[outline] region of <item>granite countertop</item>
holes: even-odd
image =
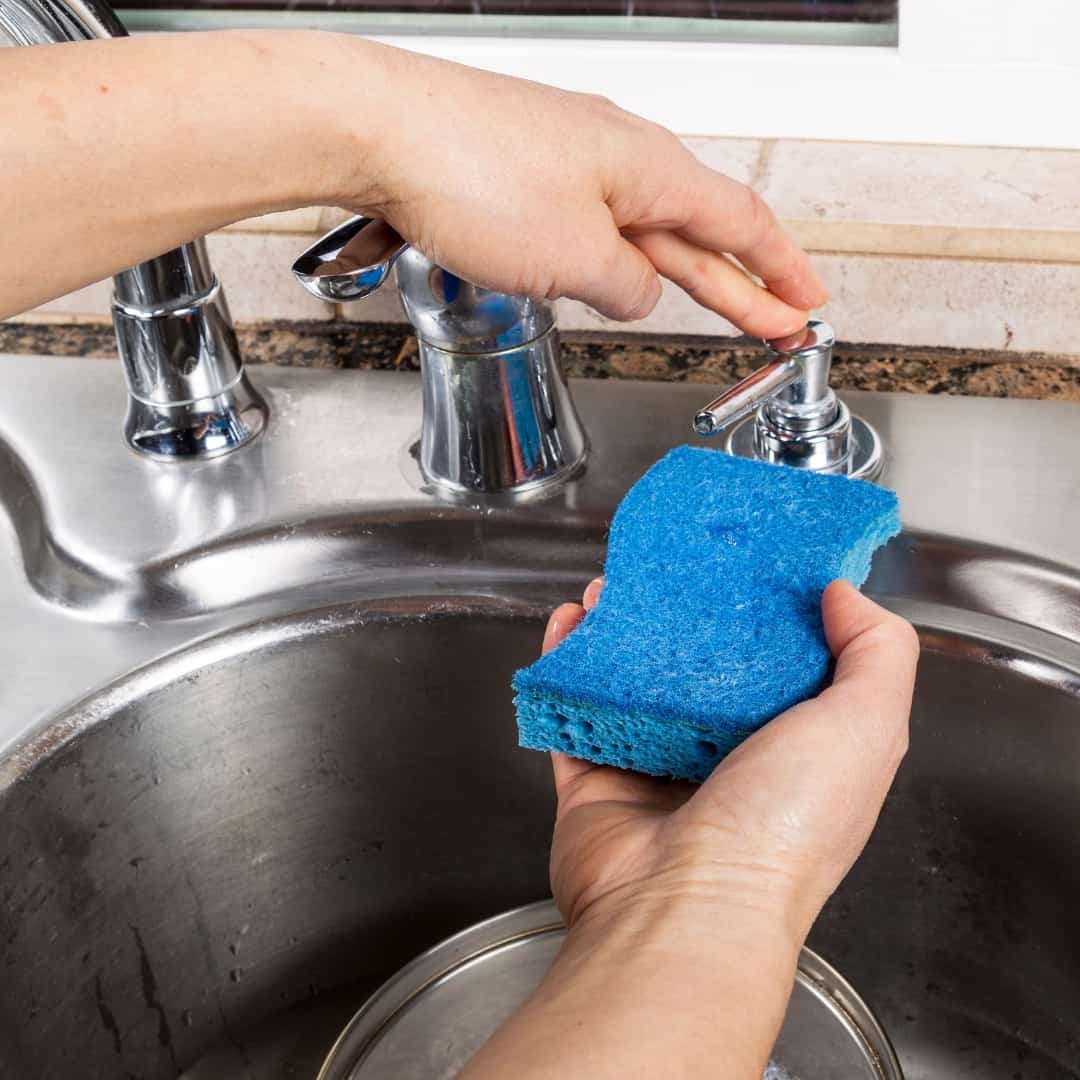
[[[1042,354],[845,344],[836,346],[832,383],[838,389],[1051,399],[1080,401],[1080,358]],[[727,385],[762,363],[761,344],[745,339],[569,332],[562,334],[564,365],[570,376],[683,381]],[[237,330],[246,362],[324,368],[418,370],[418,352],[410,328],[404,324],[331,321],[241,323]],[[111,324],[96,322],[55,323],[9,321],[0,325],[0,352],[116,357]]]

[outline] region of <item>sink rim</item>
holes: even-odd
[[[394,624],[430,621],[451,616],[541,621],[549,612],[548,607],[526,598],[475,593],[430,592],[351,600],[287,612],[211,632],[153,658],[109,680],[59,709],[38,728],[0,755],[0,798],[13,786],[30,777],[48,759],[128,705],[185,680],[194,680],[202,669],[246,655],[330,635],[374,623]]]
[[[70,357],[10,356],[0,368],[0,433],[31,472],[53,539],[74,561],[73,577],[56,588],[34,591],[5,497],[0,520],[0,604],[19,631],[0,640],[0,667],[17,674],[0,689],[0,756],[52,721],[61,709],[123,673],[214,631],[340,599],[403,592],[494,592],[555,602],[571,598],[600,567],[602,533],[620,497],[641,472],[673,446],[689,442],[688,419],[713,388],[706,370],[688,372],[685,382],[570,380],[594,449],[589,470],[548,501],[489,515],[449,508],[416,491],[401,470],[400,455],[415,433],[421,403],[419,378],[408,373],[261,367],[252,377],[274,403],[274,420],[262,438],[241,453],[181,470],[139,460],[128,450],[110,418],[123,398],[122,374],[116,365]],[[1037,605],[1026,620],[1080,640],[1080,610],[1075,602],[1080,526],[1074,447],[1080,407],[1071,403],[852,392],[841,396],[887,440],[886,483],[899,493],[907,529],[997,545],[1005,560],[992,577],[1007,577],[1005,562],[1044,559],[1065,572],[1044,574],[1044,586],[1068,585],[1064,612]],[[369,520],[378,515],[424,521],[427,539],[408,548],[407,528],[399,531],[407,550],[394,554],[392,532]],[[356,544],[326,537],[325,526],[335,518],[350,529],[363,516],[381,535]],[[993,601],[980,582],[961,606]],[[104,590],[80,578],[81,568],[106,574]],[[278,549],[281,561],[268,560],[246,541],[258,535],[263,550]],[[412,564],[407,575],[395,574],[397,557]],[[245,542],[223,555],[223,546],[241,536]],[[443,526],[455,517],[476,529]],[[1008,594],[996,598],[1011,618]],[[45,599],[51,591],[68,604]]]
[[[77,738],[131,703],[198,675],[199,671],[221,662],[374,623],[422,623],[441,618],[507,619],[543,623],[553,606],[547,598],[556,582],[545,582],[544,597],[504,587],[501,591],[474,592],[438,586],[430,577],[423,580],[430,588],[347,599],[336,603],[300,607],[215,630],[159,654],[93,688],[58,710],[0,755],[0,796]],[[954,653],[960,642],[966,655],[1026,675],[1071,694],[1080,695],[1080,638],[1006,617],[1002,614],[960,607],[945,601],[906,596],[870,588],[867,594],[915,624],[925,649],[935,650],[938,643],[948,643],[944,651]],[[919,541],[926,538],[936,549],[972,549],[969,544],[937,536],[918,537],[908,533],[908,551],[918,552]],[[979,553],[992,552],[992,564],[1001,564],[1001,552],[984,546]],[[1018,562],[1014,557],[1003,564],[1011,568]]]

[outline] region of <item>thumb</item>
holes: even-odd
[[[644,318],[654,309],[661,295],[661,285],[655,266],[637,246],[624,238],[608,215],[597,238],[587,237],[580,243],[577,273],[566,285],[565,293],[586,303],[601,314],[613,319],[627,321]]]
[[[912,626],[905,620],[874,603],[846,581],[838,580],[829,585],[822,598],[822,610],[826,639],[837,661],[832,683],[818,699],[838,720],[856,723],[868,753],[893,751],[897,765],[907,746],[908,726],[919,648],[918,638]]]
[[[840,872],[826,886],[830,890],[865,843],[907,746],[908,722],[918,650],[916,634],[907,622],[873,603],[845,581],[829,585],[821,601],[827,639],[837,658],[833,683],[816,697],[790,708],[747,739],[722,762],[702,788],[700,801],[706,806],[738,798],[744,819],[751,806],[767,832],[783,837],[791,850],[803,849]],[[786,793],[779,814],[774,794],[778,790]]]

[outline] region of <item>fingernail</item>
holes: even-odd
[[[587,609],[593,607],[598,601],[604,585],[604,580],[601,576],[592,580],[585,589],[583,595],[583,602]]]
[[[804,316],[801,321],[794,324],[782,334],[769,339],[769,344],[774,348],[781,351],[792,351],[801,347],[807,336],[809,330]]]

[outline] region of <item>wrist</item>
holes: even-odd
[[[744,951],[768,958],[777,965],[794,967],[806,934],[802,921],[786,903],[758,891],[750,894],[735,888],[719,888],[712,882],[666,881],[661,874],[644,886],[635,886],[631,895],[609,894],[592,902],[573,922],[567,938],[567,950],[604,956],[608,952],[621,958],[641,952],[656,957],[702,959],[710,954],[727,954]]]
[[[566,1033],[559,1053],[572,1061],[598,1052],[603,1060],[583,1075],[607,1078],[631,1075],[658,1075],[662,1069],[681,1076],[714,1076],[719,1062],[723,1076],[760,1076],[783,1019],[795,974],[799,946],[771,912],[726,906],[713,897],[683,896],[675,898],[644,897],[630,903],[592,907],[575,923],[548,974],[527,1008],[530,1015],[546,1017],[543,1028],[554,1026]],[[587,1045],[574,1045],[580,1037]]]
[[[377,213],[392,199],[390,175],[393,154],[389,143],[393,127],[391,116],[396,85],[401,76],[394,61],[401,51],[354,35],[317,31],[302,31],[297,51],[308,60],[314,74],[314,91],[308,93],[318,104],[317,115],[311,118],[310,151],[318,162],[319,201],[324,204]]]
[[[674,918],[707,931],[715,927],[758,937],[768,935],[784,942],[796,955],[821,907],[817,891],[806,882],[806,876],[789,860],[776,867],[768,858],[740,854],[711,837],[709,843],[690,843],[659,835],[649,858],[632,874],[614,884],[597,879],[584,888],[576,887],[572,875],[565,874],[557,830],[552,865],[553,884],[569,926],[606,928],[618,924],[637,928]]]
[[[234,203],[223,208],[227,214],[247,216],[308,206],[361,205],[376,199],[378,187],[373,163],[381,138],[380,115],[385,78],[382,70],[385,48],[351,35],[308,30],[240,30],[209,33],[202,49],[209,62],[228,67],[244,96],[227,102],[217,121],[223,154],[234,161],[235,182],[228,187]]]

